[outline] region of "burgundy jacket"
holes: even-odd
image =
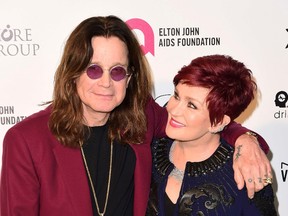
[[[3,146],[3,157],[0,187],[0,215],[5,216],[14,216],[18,215],[27,216],[92,216],[92,210],[90,197],[89,186],[80,150],[67,147],[65,147],[58,142],[48,129],[48,120],[51,112],[50,107],[32,115],[8,130],[5,136]],[[151,170],[152,164],[150,146],[152,139],[164,136],[165,127],[167,119],[167,112],[151,99],[148,104],[146,112],[148,121],[148,129],[146,133],[145,141],[141,144],[131,144],[136,156],[134,202],[134,216],[144,216],[148,200],[151,176]],[[234,143],[237,137],[247,130],[234,122],[225,133],[230,136],[225,138],[231,143]],[[264,140],[264,147],[268,147]]]

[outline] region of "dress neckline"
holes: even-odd
[[[223,140],[221,140],[220,144],[213,154],[205,160],[200,162],[187,162],[185,172],[187,172],[189,176],[194,177],[205,175],[209,173],[213,172],[222,167],[231,157],[233,155],[234,149],[230,146]],[[169,159],[169,154],[171,146],[172,146],[173,140],[167,138],[163,138],[155,141],[152,148],[153,156],[153,162],[156,169],[159,174],[163,176],[167,175],[174,169],[174,165]]]

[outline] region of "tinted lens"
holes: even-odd
[[[115,66],[117,67],[112,68],[110,72],[110,74],[111,78],[115,81],[119,81],[125,78],[126,76],[126,69],[120,66]]]
[[[97,79],[101,77],[103,73],[103,71],[101,67],[97,65],[92,65],[88,67],[86,71],[87,74],[90,79]]]

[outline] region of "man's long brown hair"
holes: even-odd
[[[61,61],[56,71],[52,104],[52,112],[49,121],[49,127],[51,131],[63,145],[71,147],[80,147],[87,137],[88,128],[85,124],[85,120],[83,116],[83,109],[81,101],[77,93],[75,81],[85,70],[89,64],[93,55],[93,49],[91,43],[91,39],[96,36],[108,37],[115,36],[125,43],[127,47],[129,64],[128,69],[132,75],[127,89],[126,96],[121,104],[110,113],[108,135],[111,140],[115,139],[122,143],[142,143],[147,127],[145,112],[145,106],[152,90],[152,84],[150,68],[145,57],[142,52],[137,38],[129,28],[126,23],[117,17],[113,16],[105,17],[92,17],[85,20],[78,25],[69,37],[66,43]]]

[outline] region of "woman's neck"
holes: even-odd
[[[174,143],[173,152],[171,152],[173,158],[173,162],[175,166],[182,170],[184,170],[187,162],[199,162],[203,161],[207,159],[213,154],[220,144],[220,135],[216,134],[214,134],[207,138],[206,139],[202,138],[197,140],[189,141],[183,141],[175,140]]]

